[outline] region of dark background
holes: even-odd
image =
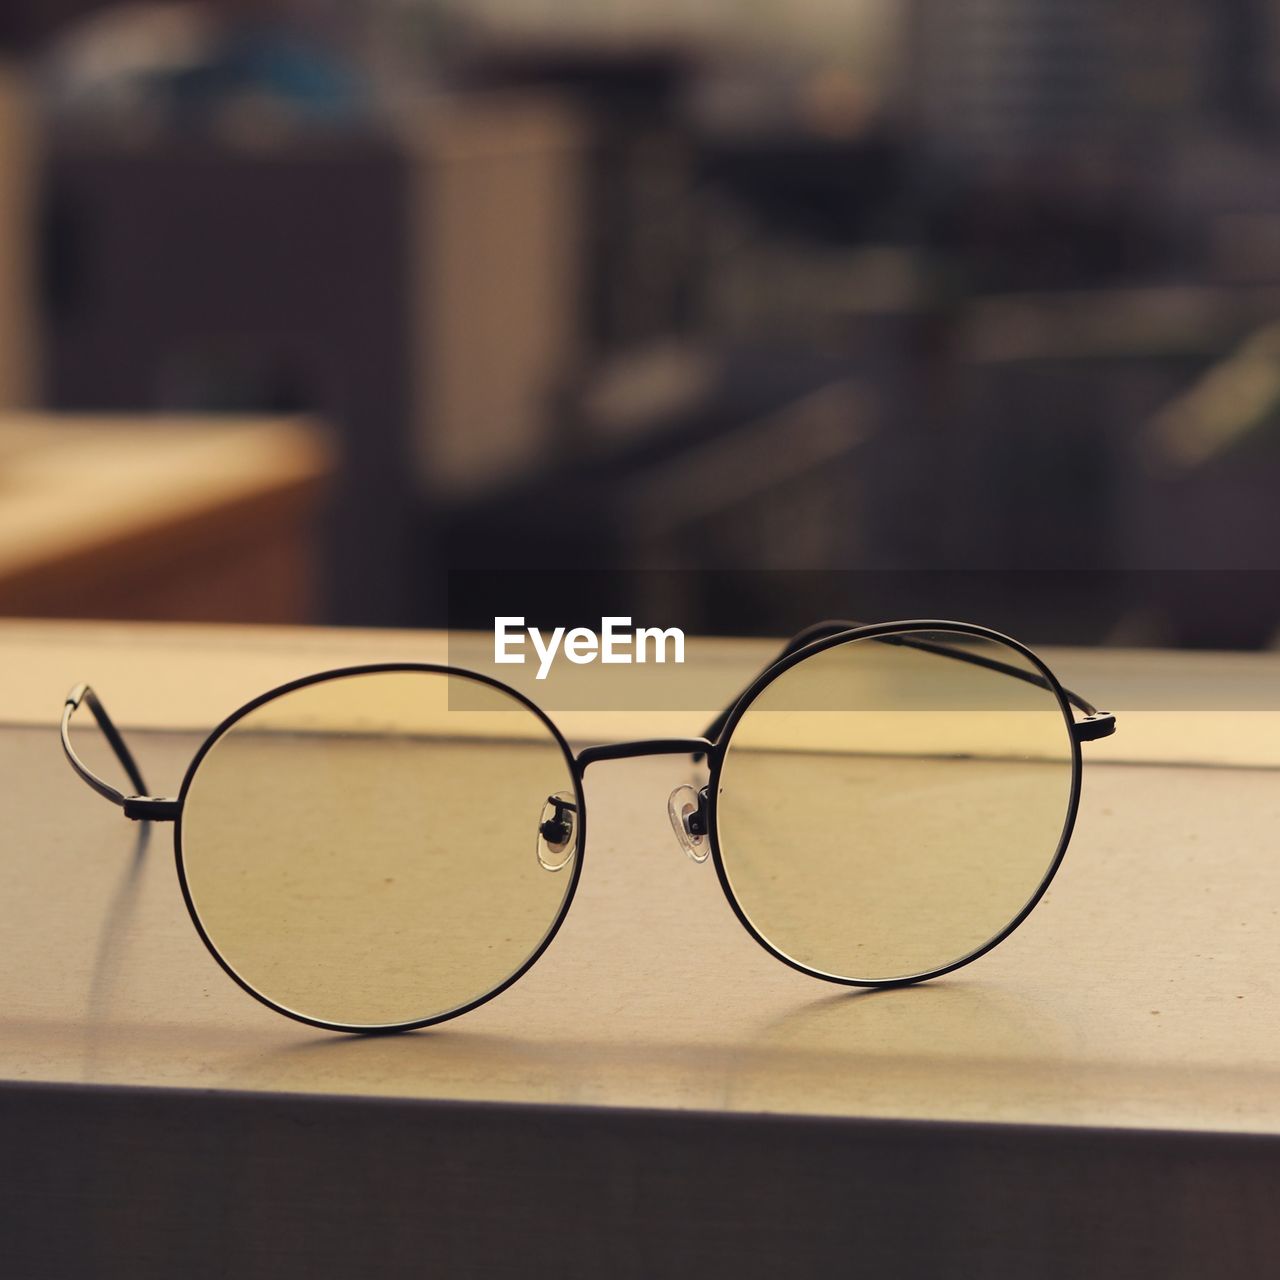
[[[906,611],[990,621],[1035,641],[1263,647],[1280,634],[1280,602],[1270,579],[1280,532],[1280,4],[1267,0],[1166,0],[1156,10],[1085,0],[808,0],[801,4],[380,3],[360,6],[263,0],[115,7],[84,0],[8,0],[0,14],[0,52],[28,84],[39,123],[36,403],[53,410],[311,412],[337,429],[341,469],[316,547],[323,582],[314,620],[340,624],[490,626],[483,608],[448,585],[459,569],[538,570],[531,593],[566,610],[581,606],[546,587],[546,572],[680,573],[631,601],[643,621],[719,632],[788,630],[799,614],[875,619]],[[448,159],[422,164],[409,138],[444,109],[462,117],[496,100],[516,123],[484,144],[490,195],[448,235],[430,199],[456,179]],[[531,184],[521,122],[550,105],[564,128],[545,182]],[[777,594],[737,590],[723,570],[846,571],[779,578]]]

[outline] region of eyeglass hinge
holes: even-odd
[[[174,821],[179,817],[180,803],[177,799],[136,796],[130,796],[124,798],[123,811],[125,816],[133,820]]]
[[[1112,735],[1116,729],[1116,719],[1113,714],[1105,712],[1096,712],[1080,720],[1073,722],[1072,731],[1077,742],[1085,742],[1092,741]]]

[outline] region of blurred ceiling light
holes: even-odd
[[[601,436],[610,439],[623,439],[636,435],[648,425],[675,415],[708,394],[714,382],[716,365],[707,352],[695,346],[669,340],[644,352],[606,366],[583,397],[585,410]]]
[[[142,79],[160,74],[175,74],[193,69],[206,60],[215,41],[219,25],[212,11],[204,4],[137,3],[114,6],[77,23],[53,45],[46,67],[55,104],[65,109],[81,106],[113,106],[117,98]]]
[[[291,124],[331,126],[364,119],[368,103],[365,81],[345,50],[331,49],[314,39],[306,24],[269,21],[270,6],[187,1],[179,3],[136,3],[114,6],[77,22],[52,46],[44,67],[45,97],[54,114],[80,124],[145,137],[166,128],[215,128],[234,138],[265,136],[269,143],[277,137],[287,116]]]
[[[1280,411],[1280,323],[1274,323],[1254,333],[1237,351],[1211,368],[1195,384],[1154,416],[1148,424],[1146,442],[1151,462],[1181,471],[1204,465],[1275,422]]]

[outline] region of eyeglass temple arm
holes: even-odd
[[[91,688],[86,684],[79,684],[68,693],[63,708],[60,733],[63,750],[73,770],[96,792],[123,810],[126,817],[136,820],[173,820],[177,815],[178,801],[148,796],[147,787],[140,770],[122,735]],[[127,795],[98,776],[84,764],[75,751],[70,740],[70,725],[72,716],[82,703],[88,706],[108,743],[137,793]]]
[[[902,635],[876,636],[880,642],[902,645],[975,665],[1013,677],[1046,689],[1052,687],[1042,675],[983,655],[968,652],[943,644]],[[1062,692],[1069,704],[1082,712],[1085,718],[1072,724],[1077,741],[1091,741],[1114,734],[1116,725],[1114,714],[1100,711],[1080,695],[1064,688]],[[866,625],[848,620],[826,620],[806,628],[792,637],[760,674],[812,642]],[[717,742],[741,694],[704,730],[703,736],[713,742]]]

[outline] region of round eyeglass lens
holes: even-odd
[[[1066,706],[1034,660],[1006,643],[962,632],[906,632],[839,643],[802,660],[762,688],[733,726],[721,770],[715,814],[723,872],[739,908],[762,939],[788,959],[822,976],[871,984],[924,976],[968,959],[1010,928],[1050,878],[1068,830],[1078,767]]]
[[[193,913],[216,955],[247,987],[285,1011],[342,1028],[374,1028],[425,1021],[453,1013],[492,993],[526,965],[556,928],[576,880],[582,801],[566,749],[540,716],[504,690],[456,673],[397,669],[327,677],[273,697],[234,720],[200,758],[184,793],[179,836],[181,868]],[[563,797],[556,870],[550,872],[537,855],[542,814],[554,796]]]

